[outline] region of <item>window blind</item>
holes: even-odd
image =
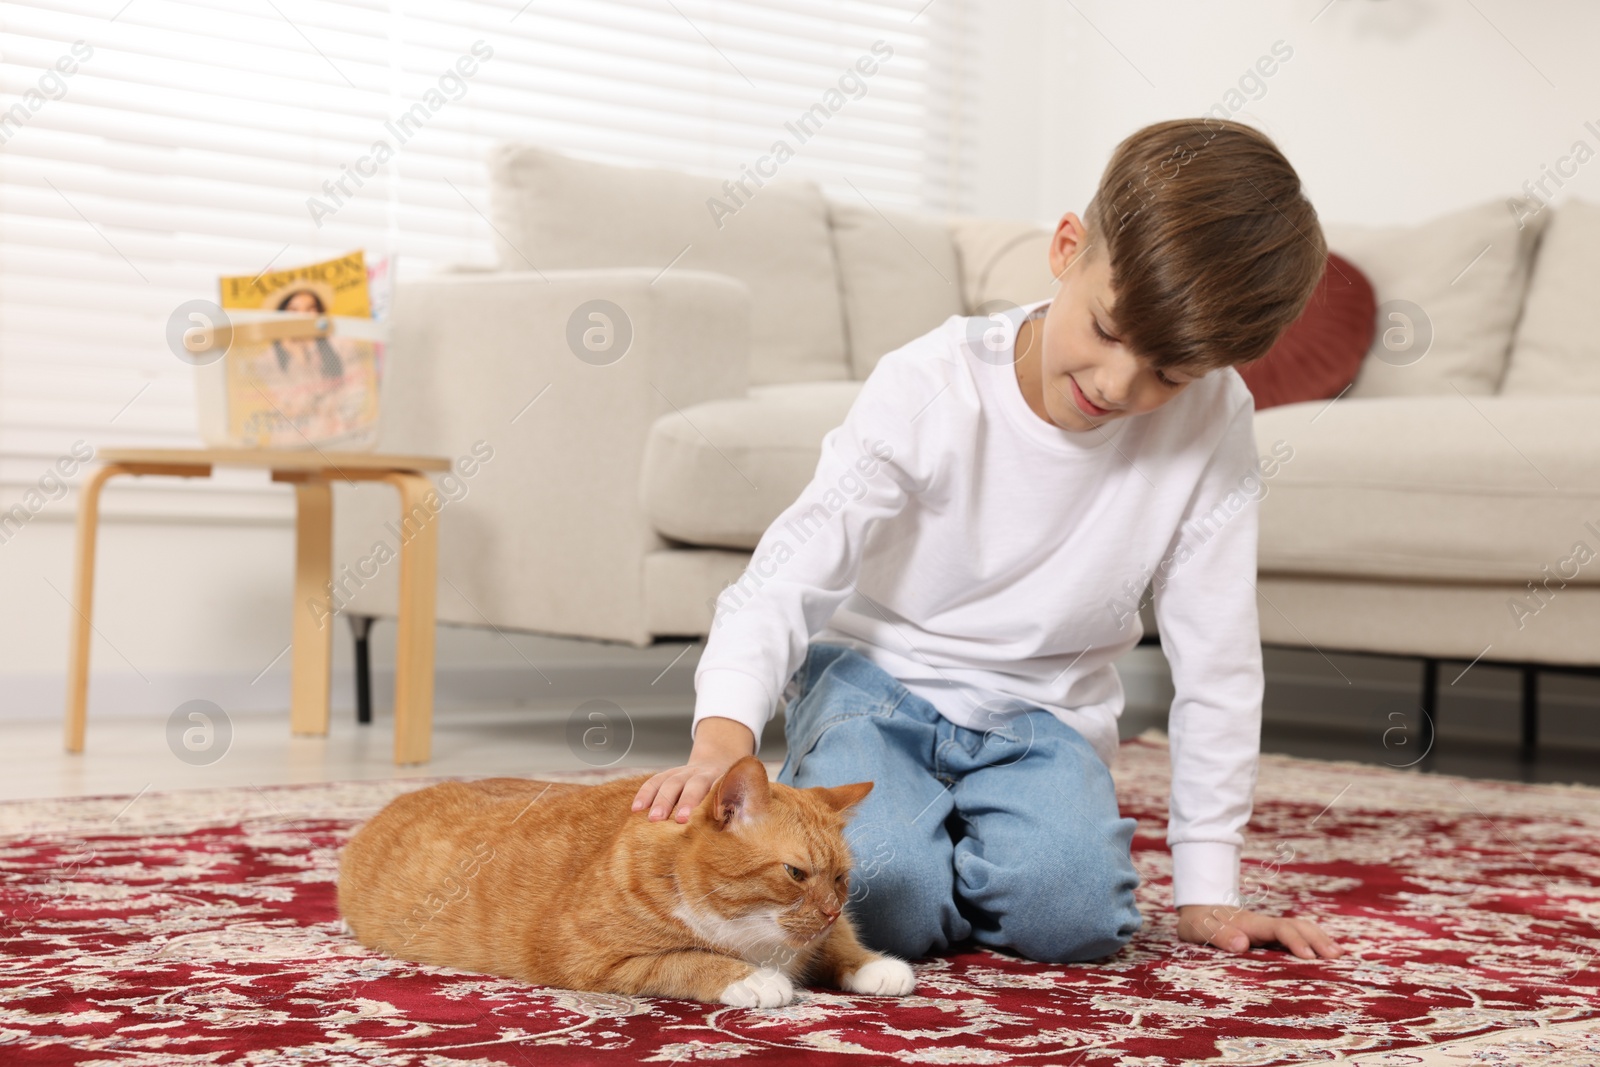
[[[878,64],[782,171],[842,196],[864,195],[879,206],[968,211],[973,65],[968,0],[338,0],[0,0],[0,510],[18,501],[82,441],[91,446],[197,446],[193,370],[166,347],[166,319],[185,300],[215,297],[218,274],[251,274],[365,249],[369,257],[392,256],[401,283],[451,264],[493,264],[485,154],[496,141],[531,141],[599,161],[658,164],[734,179],[865,56]],[[291,496],[249,472],[220,472],[211,481],[121,480],[106,491],[108,514],[287,521]],[[45,505],[58,516],[72,514],[67,493]]]

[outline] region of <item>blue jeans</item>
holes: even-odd
[[[863,655],[843,646],[813,642],[796,676],[800,689],[786,710],[787,756],[776,780],[797,789],[872,780],[874,789],[851,810],[846,835],[855,862],[847,906],[861,941],[873,949],[914,961],[967,939],[1043,962],[1083,961],[1111,955],[1127,942],[1143,922],[1133,895],[1140,880],[1129,855],[1136,820],[1120,817],[1109,771],[1083,736],[1043,709],[1033,708],[982,732],[956,725]]]

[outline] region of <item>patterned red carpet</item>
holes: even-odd
[[[749,1010],[684,1001],[574,993],[396,962],[367,952],[340,933],[334,903],[337,850],[359,821],[420,781],[359,783],[0,804],[0,1064],[299,1064],[439,1067],[627,1062],[894,1063],[1172,1067],[1342,1062],[1364,1065],[1600,1064],[1600,791],[1575,787],[1530,787],[1273,757],[1263,760],[1244,891],[1263,907],[1319,916],[1351,952],[1341,961],[1306,961],[1260,949],[1241,959],[1176,942],[1165,902],[1170,869],[1163,840],[1167,754],[1159,737],[1126,744],[1116,771],[1125,811],[1141,821],[1135,844],[1147,925],[1134,942],[1108,964],[1048,966],[981,950],[918,962],[916,994],[897,1001],[808,989],[787,1009]]]

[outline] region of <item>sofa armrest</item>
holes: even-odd
[[[632,269],[444,274],[398,286],[385,374],[380,450],[448,456],[456,469],[433,478],[440,497],[439,620],[647,644],[642,575],[644,556],[666,544],[653,530],[640,505],[640,470],[648,428],[661,415],[708,400],[743,395],[748,383],[749,292],[744,283],[719,273]],[[381,487],[336,485],[333,612],[394,616],[401,527],[395,499]],[[588,306],[606,300],[615,310]]]

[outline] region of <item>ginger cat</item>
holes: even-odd
[[[905,995],[916,983],[907,962],[863,948],[845,911],[851,855],[843,834],[849,808],[870,793],[873,782],[801,790],[770,781],[763,763],[751,755],[734,762],[683,825],[670,818],[655,823],[629,807],[648,774],[589,786],[504,778],[444,783],[397,797],[357,832],[341,853],[338,908],[359,942],[396,957],[572,989],[694,999],[743,1007],[775,1007],[792,1001],[796,985],[819,984],[863,994]]]

